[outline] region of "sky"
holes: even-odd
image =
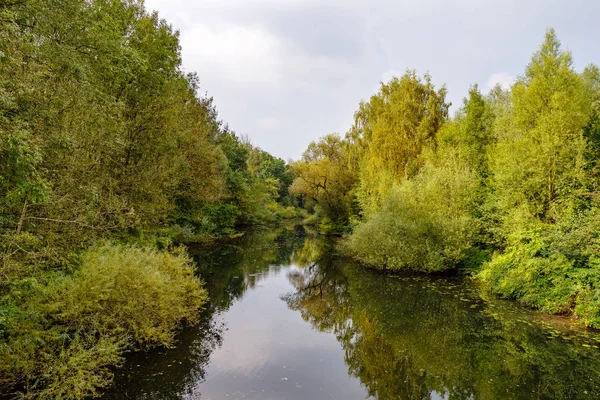
[[[298,159],[309,143],[328,133],[344,134],[350,127],[359,102],[367,99],[377,91],[380,84],[413,68],[420,75],[428,71],[437,87],[446,85],[453,110],[460,106],[471,85],[477,83],[484,92],[496,84],[508,86],[523,72],[532,55],[542,43],[546,29],[553,26],[564,48],[572,51],[577,71],[592,63],[600,65],[600,23],[600,0],[388,0],[146,0],[146,9],[156,11],[180,32],[184,71],[198,73],[202,90],[213,97],[221,119],[240,135],[246,135],[253,144],[283,159]]]

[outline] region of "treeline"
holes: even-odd
[[[343,246],[354,258],[376,268],[433,272],[462,268],[470,269],[499,294],[552,313],[575,313],[586,326],[600,327],[600,70],[592,64],[580,72],[574,70],[571,53],[562,50],[553,30],[549,30],[541,47],[533,56],[523,75],[506,91],[498,86],[483,95],[475,84],[454,117],[450,119],[445,87],[436,90],[427,74],[421,77],[412,71],[381,85],[379,92],[360,105],[351,128],[344,138],[331,134],[312,144],[294,168],[298,176],[291,187],[293,191],[303,196],[306,206],[314,211],[324,231],[348,234]]]
[[[173,342],[175,329],[183,318],[193,323],[207,296],[185,253],[171,248],[172,243],[229,235],[240,225],[268,223],[297,216],[288,188],[294,178],[288,164],[243,140],[219,120],[212,99],[201,93],[199,77],[183,72],[178,33],[155,13],[147,13],[141,0],[32,0],[0,2],[0,392],[20,393],[23,397],[81,398],[110,383],[110,366],[120,363],[123,350]]]

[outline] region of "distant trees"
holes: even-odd
[[[292,166],[296,176],[290,189],[292,193],[303,196],[306,206],[318,206],[326,219],[323,224],[328,232],[340,232],[343,227],[347,225],[350,212],[352,197],[351,189],[355,181],[355,177],[348,167],[343,141],[338,135],[330,134],[315,142],[311,142],[303,154],[302,159]]]

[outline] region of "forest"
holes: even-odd
[[[332,133],[309,145],[302,158],[292,166],[297,175],[290,190],[306,199],[306,206],[313,210],[322,231],[346,236],[340,246],[344,252],[367,266],[388,271],[409,271],[427,273],[459,271],[472,274],[497,294],[552,314],[572,314],[585,326],[600,329],[600,70],[594,64],[577,73],[570,51],[564,51],[553,29],[549,29],[542,44],[516,82],[508,89],[497,86],[485,94],[474,84],[453,118],[449,116],[446,87],[435,88],[429,75],[420,76],[412,70],[381,85],[379,91],[366,101],[360,103],[351,128],[343,137]]]
[[[483,94],[475,84],[452,117],[445,87],[435,88],[429,75],[410,70],[386,83],[368,100],[360,103],[346,135],[330,134],[310,144],[300,160],[289,163],[266,152],[233,131],[219,117],[212,98],[202,90],[200,76],[183,71],[179,33],[139,0],[31,0],[0,3],[0,392],[23,398],[80,398],[99,395],[112,382],[114,367],[121,365],[127,352],[174,344],[181,325],[195,323],[209,296],[183,244],[237,236],[243,227],[274,224],[289,220],[317,226],[322,234],[338,236],[341,252],[374,269],[423,273],[465,272],[474,276],[494,293],[549,313],[574,315],[584,326],[600,329],[600,70],[594,64],[576,72],[570,52],[563,50],[552,28],[518,80],[508,90],[498,86]]]
[[[33,0],[0,3],[0,393],[12,393],[25,398],[79,398],[95,394],[112,381],[112,365],[120,365],[127,350],[173,345],[180,322],[194,324],[207,295],[180,243],[230,236],[241,226],[272,223],[298,215],[287,189],[293,179],[290,166],[236,135],[219,119],[211,98],[201,91],[199,76],[183,73],[178,33],[155,13],[146,12],[142,1]]]

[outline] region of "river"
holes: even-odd
[[[189,248],[211,297],[199,326],[184,328],[175,348],[129,354],[123,368],[117,371],[114,388],[105,395],[106,399],[393,399],[600,399],[600,334],[577,328],[567,318],[547,316],[494,297],[469,277],[390,276],[363,268],[335,254],[331,241],[306,233],[302,227],[253,230],[241,238]]]

